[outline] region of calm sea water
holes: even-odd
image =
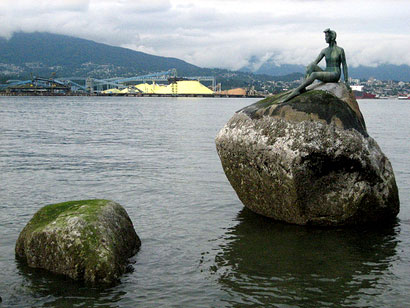
[[[392,162],[400,192],[401,210],[395,226],[373,230],[318,229],[282,224],[256,215],[244,209],[224,175],[214,144],[214,137],[235,111],[256,101],[251,99],[155,98],[26,97],[0,97],[0,295],[3,300],[0,307],[410,307],[410,148],[409,135],[410,102],[393,100],[367,100],[359,101],[369,132]],[[123,205],[129,214],[142,241],[141,249],[133,259],[134,272],[124,275],[119,285],[106,289],[94,288],[20,264],[14,258],[14,246],[19,233],[35,212],[45,204],[89,198],[113,199]]]

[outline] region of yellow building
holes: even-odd
[[[170,95],[212,95],[214,92],[196,80],[178,80],[180,81],[175,81],[167,85],[152,83],[153,84],[143,83],[120,90],[115,88],[102,91],[102,93],[107,94],[132,94],[138,93],[147,94]]]
[[[119,93],[124,94],[131,94],[129,93],[133,94],[141,92],[137,89],[139,88],[133,87],[129,87],[127,88],[122,89]]]
[[[138,89],[143,93],[152,94],[154,93],[154,89],[155,83],[151,84],[145,83],[141,84],[134,86]]]
[[[183,80],[177,81],[168,85],[152,84],[145,83],[134,86],[144,93],[150,94],[175,95],[210,95],[214,93],[214,92],[202,84],[198,81],[194,80]]]
[[[108,89],[101,92],[104,94],[117,94],[121,92],[119,89],[115,88],[111,89]]]
[[[213,91],[203,85],[198,81],[194,80],[185,80],[181,81],[177,81],[177,82],[170,85],[172,89],[172,93],[175,94],[196,94],[209,95],[214,93]]]

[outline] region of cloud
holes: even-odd
[[[380,1],[382,0],[347,1],[293,0],[250,0],[137,0],[56,0],[52,1],[40,0],[2,0],[0,4],[1,36],[10,37],[15,31],[44,31],[75,36],[113,45],[125,47],[157,55],[176,57],[203,67],[218,67],[236,69],[251,64],[256,68],[269,59],[275,63],[306,64],[313,60],[322,48],[326,47],[324,40],[323,29],[330,27],[338,32],[338,44],[345,49],[350,65],[376,65],[381,63],[410,64],[410,27],[407,20],[410,15],[410,5],[407,0]]]

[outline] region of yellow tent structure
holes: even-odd
[[[200,83],[199,81],[193,80],[183,80],[181,81],[177,81],[176,84],[171,84],[172,92],[174,94],[186,94],[184,95],[190,94],[194,94],[192,95],[199,94],[206,95],[213,94],[213,91],[208,88]]]
[[[125,94],[132,93],[136,94],[135,93],[141,92],[137,89],[139,88],[133,87],[127,87],[129,88],[125,88],[120,91],[120,93]]]
[[[213,91],[203,85],[199,81],[193,80],[184,80],[178,81],[172,83],[168,85],[152,84],[145,83],[134,86],[144,93],[151,94],[158,94],[181,95],[208,95],[213,94]]]
[[[153,88],[155,84],[142,83],[135,86],[135,87],[144,93],[151,94],[155,93],[154,92]]]
[[[155,94],[162,94],[164,95],[169,94],[167,95],[173,94],[172,90],[170,86],[171,85],[162,85],[154,84],[153,90]]]
[[[179,80],[167,85],[157,84],[155,82],[151,84],[146,83],[142,83],[131,87],[125,88],[121,90],[115,88],[102,91],[102,93],[107,94],[124,94],[141,92],[147,94],[170,95],[210,95],[214,93],[214,92],[196,80]]]
[[[116,88],[112,88],[114,89],[109,89],[102,91],[102,93],[107,94],[117,94],[122,92],[118,89]]]

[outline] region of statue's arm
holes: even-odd
[[[323,58],[325,55],[324,50],[322,50],[319,54],[317,58],[315,59],[313,63],[317,65]]]
[[[341,49],[341,58],[343,70],[344,80],[347,85],[348,83],[348,69],[346,61],[345,53],[343,49]]]

